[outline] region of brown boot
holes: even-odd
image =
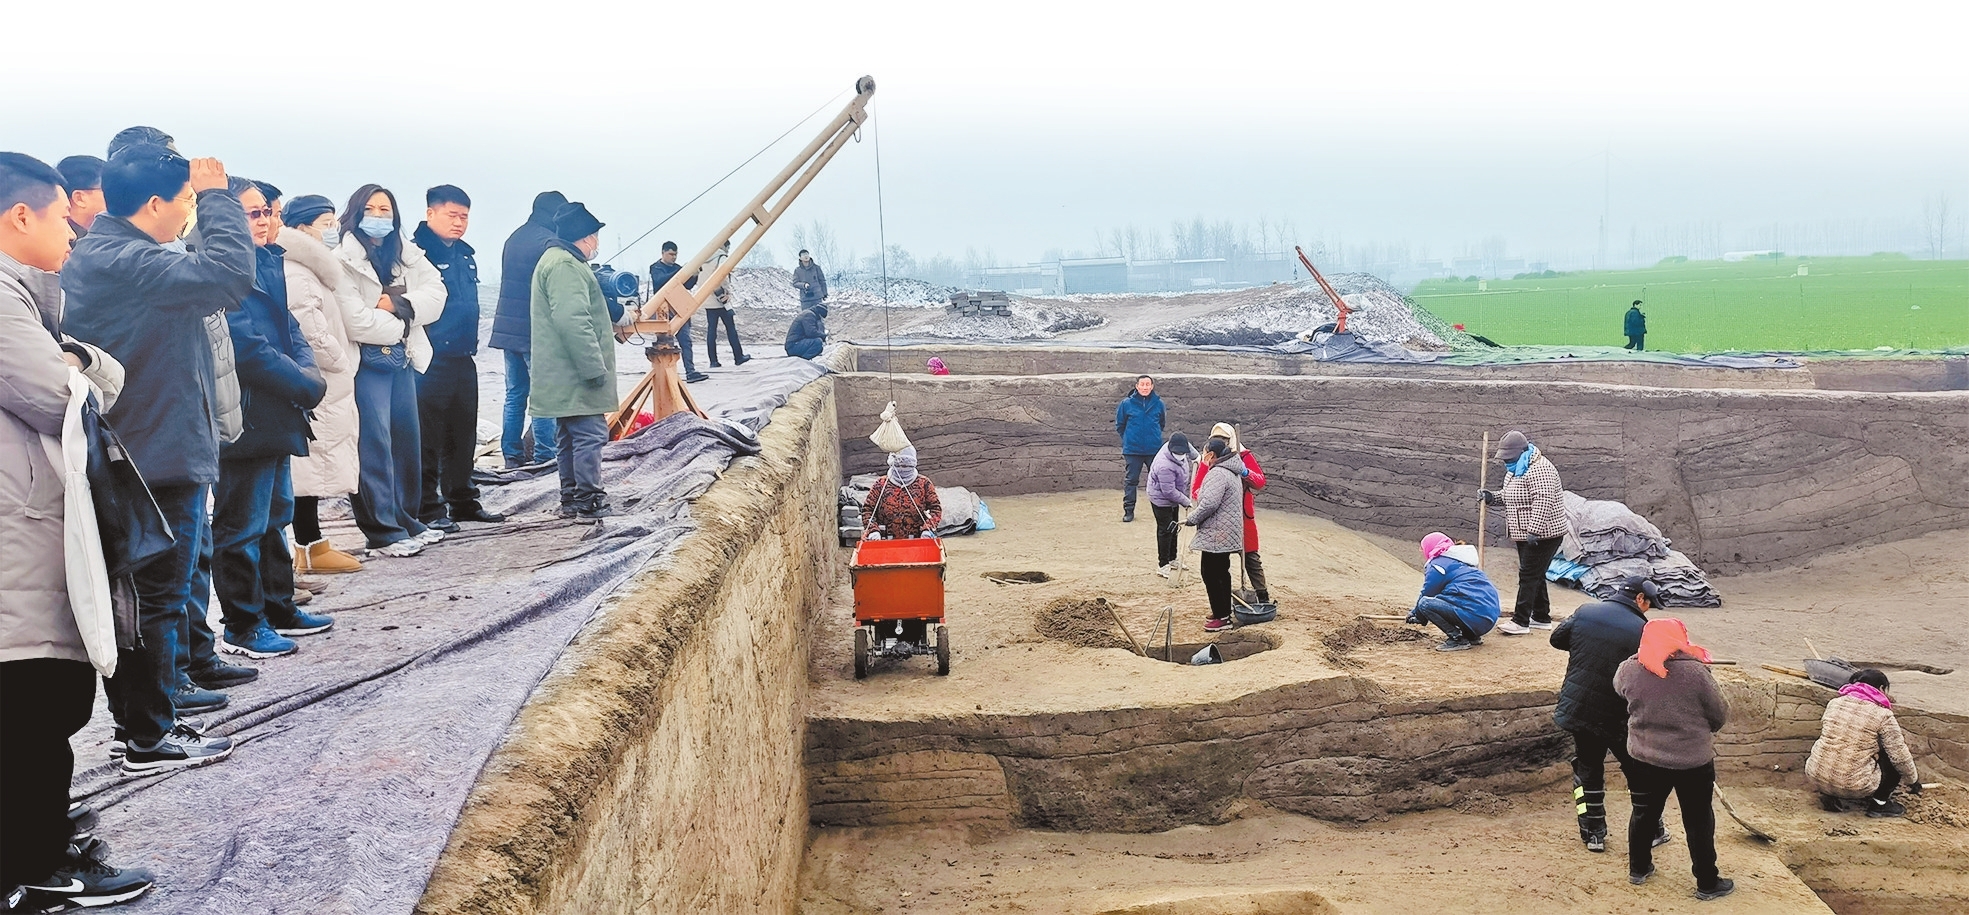
[[[336,549],[325,538],[297,549],[295,556],[295,569],[298,574],[333,574],[357,572],[363,568],[361,562],[354,557]]]

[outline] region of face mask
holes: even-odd
[[[341,239],[339,228],[331,226],[322,230],[321,240],[324,245],[332,249],[338,247]]]
[[[373,239],[380,239],[389,235],[395,228],[393,220],[387,217],[371,216],[365,216],[360,220],[358,228],[365,235]]]

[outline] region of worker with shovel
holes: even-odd
[[[1506,463],[1506,480],[1499,491],[1479,490],[1479,499],[1489,506],[1504,508],[1509,536],[1516,543],[1519,566],[1517,588],[1512,619],[1499,624],[1498,631],[1508,635],[1523,635],[1534,629],[1552,629],[1546,572],[1569,530],[1561,478],[1555,467],[1521,431],[1512,430],[1502,439],[1495,458]]]
[[[1573,761],[1573,797],[1581,840],[1589,852],[1605,852],[1608,829],[1605,805],[1605,758],[1610,752],[1631,783],[1632,760],[1627,751],[1628,703],[1613,689],[1614,676],[1622,662],[1639,651],[1646,613],[1657,606],[1661,595],[1655,583],[1642,576],[1631,576],[1619,583],[1616,592],[1605,601],[1584,605],[1556,627],[1550,638],[1551,646],[1569,653],[1566,673],[1553,716],[1555,723],[1571,735],[1576,749]],[[1669,834],[1658,820],[1652,844],[1658,846],[1669,841]]]
[[[1198,455],[1183,432],[1170,435],[1168,441],[1155,456],[1149,472],[1148,495],[1155,521],[1158,563],[1157,573],[1165,578],[1170,577],[1177,563],[1178,551],[1177,535],[1180,527],[1179,509],[1193,506],[1186,484]]]

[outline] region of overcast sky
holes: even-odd
[[[875,76],[888,239],[920,256],[990,250],[1000,262],[1034,259],[1049,249],[1093,249],[1097,231],[1133,222],[1165,232],[1172,219],[1292,220],[1304,241],[1403,243],[1440,259],[1499,235],[1515,255],[1591,259],[1604,205],[1620,250],[1634,228],[1713,222],[1727,232],[1782,223],[1918,224],[1924,200],[1947,191],[1958,214],[1969,213],[1969,17],[1961,3],[1888,3],[1821,13],[1798,3],[1507,4],[1291,3],[657,3],[197,2],[10,5],[0,146],[48,159],[102,149],[115,130],[143,122],[172,132],[187,155],[218,155],[234,172],[339,201],[363,181],[386,183],[410,206],[431,183],[458,183],[475,197],[471,242],[495,250],[539,189],[559,188],[606,220],[604,253],[634,237],[823,103],[836,110],[858,75]],[[828,220],[844,249],[874,250],[877,234],[874,130],[867,130],[791,210],[790,221]],[[620,260],[647,264],[663,237],[694,251],[809,137],[817,119]],[[786,263],[784,228],[765,243]]]

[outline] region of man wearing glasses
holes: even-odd
[[[110,707],[125,731],[125,771],[146,774],[215,762],[230,754],[231,741],[204,737],[176,718],[177,650],[203,527],[207,494],[218,478],[219,437],[214,353],[202,321],[247,296],[255,279],[255,254],[242,205],[229,189],[223,164],[213,158],[189,161],[161,146],[140,143],[117,150],[104,169],[103,186],[106,210],[67,261],[61,282],[68,301],[63,330],[77,339],[103,348],[126,367],[126,389],[107,418],[147,482],[175,537],[175,548],[134,573],[141,646],[121,652],[116,675],[106,683]],[[203,245],[194,253],[165,247],[185,234],[195,210]]]

